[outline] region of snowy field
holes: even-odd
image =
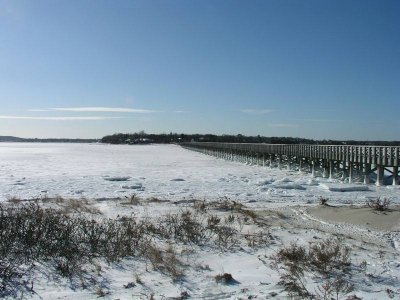
[[[272,256],[292,242],[307,246],[340,235],[344,244],[351,249],[351,270],[342,275],[352,288],[339,293],[339,299],[400,299],[400,240],[399,187],[343,183],[339,180],[330,180],[297,171],[273,169],[222,160],[184,149],[175,145],[140,145],[136,146],[89,144],[0,143],[0,198],[3,204],[12,205],[19,199],[24,203],[36,198],[43,207],[64,208],[71,204],[68,199],[76,199],[84,204],[74,212],[96,219],[126,216],[158,222],[161,216],[190,210],[209,226],[210,217],[220,218],[216,227],[224,225],[234,229],[235,242],[218,243],[214,237],[203,244],[172,243],[178,256],[183,275],[173,279],[162,269],[153,268],[144,258],[128,258],[115,263],[108,263],[100,259],[95,264],[82,266],[93,281],[93,286],[79,285],[79,280],[58,276],[52,267],[40,262],[31,273],[23,275],[26,282],[34,282],[32,290],[18,291],[8,298],[17,296],[30,299],[138,299],[287,299],[288,295],[279,281],[284,269],[282,265],[274,268]],[[304,280],[307,290],[323,299],[322,288],[332,278],[306,271]],[[376,213],[365,207],[366,202],[377,197],[390,199],[392,210],[385,213]],[[235,281],[225,283],[217,282],[215,276],[230,273]],[[163,247],[171,246],[168,242],[157,236],[154,241]],[[240,209],[220,209],[225,200]],[[329,207],[318,204],[320,197],[328,198]],[[206,206],[201,212],[194,204],[204,201]],[[128,201],[135,194],[135,203]]]

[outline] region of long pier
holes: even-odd
[[[338,177],[351,183],[355,180],[362,180],[365,184],[374,183],[379,186],[386,184],[399,185],[400,147],[384,146],[363,146],[341,145],[319,145],[297,144],[274,144],[226,143],[201,142],[180,143],[180,145],[186,148],[225,159],[238,161],[246,163],[272,167],[285,168],[302,171],[310,171],[313,176],[320,175],[327,178],[331,178]]]

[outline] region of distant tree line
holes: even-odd
[[[267,137],[258,135],[256,136],[246,136],[241,134],[235,135],[225,135],[203,134],[180,134],[176,133],[148,134],[143,131],[135,133],[119,133],[105,136],[101,140],[102,143],[117,144],[128,144],[135,140],[146,139],[152,140],[155,143],[160,143],[164,144],[171,143],[189,142],[193,141],[200,142],[216,142],[239,143],[258,143],[281,144],[308,144],[331,145],[351,145],[400,146],[400,141],[371,141],[341,140],[318,140],[290,137]]]

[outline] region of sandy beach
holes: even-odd
[[[318,206],[307,208],[307,212],[311,215],[315,217],[329,222],[350,224],[368,228],[373,230],[386,231],[400,231],[400,205],[391,206],[387,211],[381,212],[375,210],[367,206],[341,206],[319,205]]]

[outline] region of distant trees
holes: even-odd
[[[256,136],[246,136],[241,134],[233,135],[196,134],[180,134],[176,133],[148,134],[143,131],[127,134],[119,133],[106,136],[101,139],[101,143],[120,144],[126,144],[136,140],[147,139],[154,141],[154,143],[175,143],[196,141],[197,142],[216,142],[239,143],[258,143],[281,144],[301,144],[338,145],[371,145],[400,146],[400,141],[360,141],[350,140],[346,141],[334,140],[317,140],[292,137],[267,137],[258,135]]]
[[[195,134],[172,133],[148,134],[142,130],[136,133],[118,133],[105,136],[99,141],[103,143],[116,144],[147,143],[153,142],[156,143],[175,143],[196,141],[197,142],[215,142],[238,143],[258,143],[281,144],[307,144],[330,145],[358,145],[391,146],[400,146],[400,141],[380,141],[330,140],[317,140],[292,137],[267,137],[258,135],[256,136],[246,136],[241,134],[233,135]],[[21,138],[10,136],[0,136],[0,142],[28,142],[51,143],[57,142],[60,143],[90,143],[97,142],[100,140],[94,139],[76,139],[50,138],[46,139],[28,138]]]
[[[177,134],[174,135],[170,134],[147,134],[143,131],[141,131],[137,133],[125,134],[120,133],[106,136],[101,139],[102,144],[103,143],[116,144],[127,144],[132,143],[137,140],[141,140],[145,139],[152,140],[156,143],[166,143],[177,142],[179,141],[177,137],[176,136]]]

